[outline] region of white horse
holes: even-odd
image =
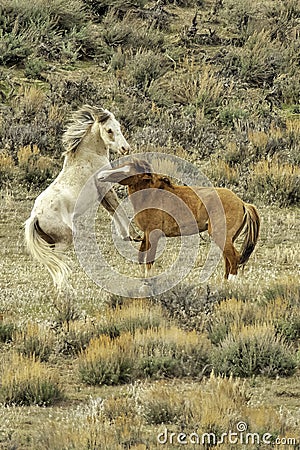
[[[73,218],[74,208],[78,197],[83,187],[94,173],[105,165],[110,166],[109,159],[109,150],[123,154],[128,152],[130,148],[121,131],[119,123],[111,112],[102,108],[92,107],[85,104],[80,110],[74,113],[73,120],[63,136],[63,142],[66,148],[63,168],[55,180],[37,198],[30,216],[25,223],[25,239],[28,249],[32,256],[45,265],[52,277],[55,285],[60,291],[67,279],[70,269],[62,254],[64,250],[72,244],[73,236]],[[119,205],[118,199],[114,191],[110,190],[101,201],[103,205],[113,217],[118,234],[124,239],[138,239],[138,235],[123,212],[115,214],[115,210]],[[85,206],[86,210],[91,203],[97,200],[98,195],[96,185],[90,183],[91,188]],[[84,209],[79,212],[84,214]]]

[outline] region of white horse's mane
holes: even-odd
[[[62,140],[64,146],[66,150],[63,154],[66,154],[70,152],[75,153],[76,150],[82,139],[85,135],[90,126],[97,120],[102,123],[106,121],[111,115],[109,111],[102,108],[88,105],[83,105],[78,111],[74,112],[72,116],[72,120],[63,135]]]

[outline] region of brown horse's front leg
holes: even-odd
[[[147,246],[147,243],[146,234],[144,234],[140,247],[138,255],[138,260],[139,264],[144,264],[145,262],[145,254]]]
[[[153,230],[150,232],[147,230],[144,235],[140,248],[138,258],[140,264],[146,264],[145,271],[145,277],[150,277],[150,272],[154,263],[158,244],[158,242],[163,233],[159,230]]]

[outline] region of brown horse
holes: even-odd
[[[227,188],[195,187],[175,185],[169,178],[163,175],[153,173],[151,165],[146,161],[134,160],[118,167],[101,171],[98,175],[98,181],[118,182],[123,185],[127,185],[135,213],[135,221],[137,225],[144,233],[139,255],[139,263],[146,263],[148,271],[154,263],[158,241],[163,234],[167,237],[173,237],[200,233],[207,230],[212,239],[222,249],[225,266],[225,279],[231,278],[236,275],[239,267],[246,264],[256,245],[258,238],[260,226],[260,221],[258,213],[255,207],[242,201],[237,195]],[[234,242],[243,230],[245,236],[240,253],[234,246]],[[186,214],[186,205],[192,214]],[[162,190],[167,192],[169,196],[162,195]],[[180,207],[180,201],[183,202],[184,208]],[[133,195],[139,191],[139,195]],[[151,206],[147,208],[147,204]]]

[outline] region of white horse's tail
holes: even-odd
[[[52,277],[55,287],[59,290],[61,290],[70,272],[70,268],[64,260],[61,254],[54,250],[54,246],[46,242],[40,235],[38,231],[38,218],[32,215],[25,223],[25,240],[29,252],[34,258],[46,266]]]

